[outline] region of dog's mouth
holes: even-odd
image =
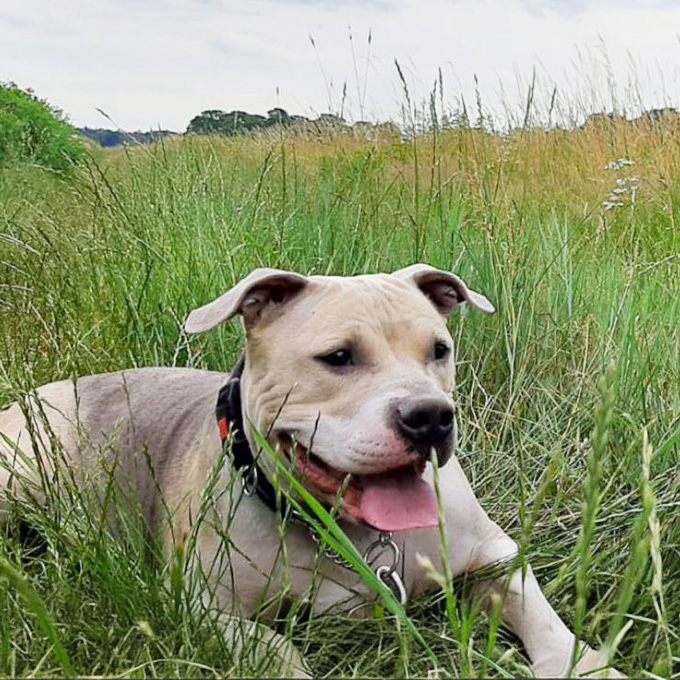
[[[423,528],[438,527],[438,517],[436,497],[433,490],[422,478],[427,463],[419,461],[377,474],[351,474],[332,467],[302,445],[297,443],[292,447],[284,447],[298,474],[310,492],[331,504],[335,504],[341,493],[341,508],[346,516],[356,522],[362,522],[378,530],[395,532]]]

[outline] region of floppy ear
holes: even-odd
[[[260,268],[252,272],[235,286],[214,301],[192,311],[184,322],[184,331],[191,334],[203,333],[241,313],[247,328],[259,320],[270,306],[284,304],[308,284],[308,278],[299,274],[276,269]]]
[[[447,316],[453,312],[461,303],[466,302],[475,308],[488,313],[493,313],[495,309],[492,303],[484,296],[468,288],[464,281],[454,274],[437,269],[426,264],[416,264],[393,272],[393,276],[403,279],[410,280],[429,298],[440,313]]]

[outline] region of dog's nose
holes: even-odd
[[[451,435],[454,425],[454,412],[452,406],[446,402],[435,398],[402,401],[396,408],[396,421],[397,429],[403,437],[415,444],[431,446],[443,442]]]

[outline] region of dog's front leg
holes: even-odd
[[[578,677],[605,667],[608,663],[604,655],[581,643],[576,663],[573,664],[575,637],[546,599],[529,565],[524,571],[520,565],[516,565],[517,545],[494,524],[490,523],[490,530],[496,534],[476,553],[475,564],[481,566],[485,563],[489,565],[507,562],[511,570],[507,577],[483,581],[475,585],[475,594],[481,598],[485,608],[489,608],[494,598],[500,598],[503,604],[502,615],[505,622],[521,640],[531,660],[534,673],[538,677]],[[594,677],[621,677],[616,671],[610,669],[598,674]]]
[[[482,604],[488,608],[497,596],[503,603],[502,614],[504,621],[522,641],[531,660],[534,672],[539,677],[565,677],[571,672],[576,676],[596,670],[607,665],[604,656],[581,643],[576,665],[572,669],[575,641],[575,637],[546,599],[530,567],[523,570],[517,563],[518,545],[490,519],[479,503],[457,459],[453,457],[440,472],[440,489],[448,537],[448,550],[451,573],[456,576],[494,565],[503,565],[509,572],[506,577],[481,580],[475,585],[475,593],[482,598]],[[433,542],[426,549],[431,558],[436,549]],[[609,671],[609,677],[621,677],[614,671]]]

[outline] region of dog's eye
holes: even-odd
[[[435,342],[433,350],[434,359],[437,361],[445,359],[449,355],[450,351],[450,347],[444,342],[439,341]]]
[[[341,349],[328,354],[315,357],[320,361],[325,364],[332,367],[340,367],[349,366],[354,364],[352,353],[350,350]]]

